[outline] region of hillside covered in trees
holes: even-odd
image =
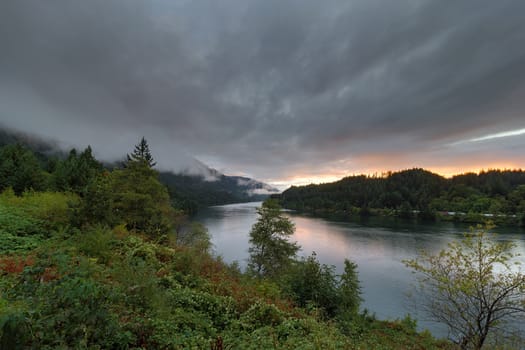
[[[181,208],[190,213],[193,213],[202,207],[235,203],[258,201],[265,200],[272,193],[278,192],[278,190],[258,181],[244,177],[236,176],[227,176],[213,169],[208,169],[213,176],[213,180],[206,180],[203,176],[161,171],[159,175],[159,180],[168,187],[170,195],[174,202]]]
[[[277,193],[278,190],[262,182],[249,178],[237,176],[228,176],[194,159],[196,171],[190,171],[182,170],[178,172],[163,170],[159,171],[159,180],[168,187],[168,191],[173,205],[189,214],[193,214],[200,208],[217,205],[265,200],[271,193]],[[33,166],[35,181],[29,185],[36,189],[46,188],[55,189],[55,184],[48,178],[55,176],[56,164],[71,163],[71,154],[63,150],[57,145],[50,141],[41,139],[35,136],[0,128],[0,147],[17,145],[25,150],[26,156],[30,152],[40,167],[40,172]],[[99,165],[109,170],[121,167],[120,162],[99,162]],[[41,175],[49,179],[46,181],[40,179]],[[75,155],[78,150],[74,150]]]
[[[478,173],[469,173],[446,178],[422,169],[411,169],[378,176],[352,176],[341,179],[337,182],[289,188],[277,197],[285,208],[308,212],[370,215],[388,215],[404,217],[419,217],[425,219],[446,219],[470,222],[481,222],[490,219],[498,223],[517,225],[525,225],[525,170],[491,170]]]
[[[314,255],[300,261],[287,254],[278,272],[266,275],[240,271],[236,264],[229,265],[211,254],[210,239],[204,227],[197,224],[181,222],[180,210],[173,207],[166,187],[159,182],[157,172],[152,167],[154,161],[146,142],[141,140],[121,168],[107,170],[93,157],[90,147],[81,152],[73,151],[63,160],[40,160],[28,149],[18,144],[1,147],[0,153],[0,349],[214,349],[453,349],[449,342],[435,340],[428,332],[418,333],[411,317],[394,321],[381,321],[366,312],[359,312],[359,289],[356,266],[350,263],[342,276],[336,275],[333,268],[319,263]],[[259,247],[274,240],[259,228],[266,227],[265,221],[280,218],[278,207],[261,211],[261,225],[254,227]],[[265,254],[258,262],[267,266],[275,261]],[[273,246],[275,254],[280,254],[279,246]]]

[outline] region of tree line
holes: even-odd
[[[168,218],[183,214],[173,206],[166,187],[158,181],[158,172],[152,168],[155,164],[146,140],[142,138],[133,151],[120,166],[112,170],[106,168],[94,156],[90,146],[80,152],[73,148],[64,159],[53,157],[37,157],[30,149],[18,143],[0,147],[0,192],[11,190],[18,196],[31,192],[61,192],[68,193],[79,198],[73,210],[79,226],[95,223],[112,227],[122,222],[131,230],[138,230],[151,234],[165,234],[171,230],[172,224]]]
[[[302,211],[367,215],[375,214],[408,217],[417,216],[424,219],[450,219],[471,222],[482,222],[489,218],[496,222],[517,225],[525,225],[525,170],[495,170],[483,171],[478,174],[469,173],[446,178],[423,169],[411,169],[397,172],[390,172],[381,176],[351,176],[332,183],[296,187],[292,186],[277,197],[284,208]]]
[[[91,146],[83,150],[72,149],[68,153],[58,149],[51,144],[25,135],[6,131],[0,128],[0,150],[5,148],[0,159],[0,190],[7,187],[12,187],[16,193],[21,193],[30,188],[34,190],[69,190],[68,186],[73,186],[76,192],[84,185],[89,174],[80,176],[83,170],[91,171],[104,168],[108,171],[119,168],[131,159],[124,155],[121,162],[103,163],[94,158]],[[190,215],[194,214],[200,209],[210,206],[253,201],[263,201],[268,195],[257,195],[250,192],[251,188],[239,185],[241,178],[237,177],[224,175],[212,169],[207,169],[214,177],[213,181],[207,181],[203,176],[159,170],[158,177],[159,181],[167,187],[171,202],[174,207]],[[138,150],[145,147],[150,147],[144,138],[137,143]],[[76,176],[80,181],[68,183],[68,177]],[[150,167],[156,166],[155,160],[151,159]]]

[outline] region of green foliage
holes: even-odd
[[[182,173],[176,174],[162,170],[159,175],[160,181],[168,187],[173,206],[190,214],[195,213],[198,209],[216,205],[235,203],[259,201],[267,199],[268,195],[255,194],[253,190],[257,188],[257,184],[247,178],[235,176],[227,176],[217,172],[212,169],[206,169],[202,172],[210,174],[208,176]],[[213,181],[209,181],[211,176]]]
[[[45,298],[45,302],[41,302],[37,312],[32,315],[31,324],[31,330],[34,336],[31,340],[33,346],[40,348],[50,347],[85,348],[95,345],[102,348],[109,348],[125,344],[127,340],[121,332],[117,321],[108,308],[108,296],[112,294],[110,290],[91,280],[77,277],[78,278],[66,278],[59,281],[55,284],[42,286],[36,293],[40,298]]]
[[[0,254],[17,254],[30,251],[38,247],[42,243],[44,239],[42,235],[21,236],[15,235],[8,233],[4,229],[0,229]]]
[[[113,232],[101,226],[93,226],[95,227],[90,227],[80,234],[70,238],[75,241],[74,244],[81,253],[90,258],[93,258],[102,263],[107,263],[113,254],[113,249],[116,242]]]
[[[79,205],[79,199],[76,195],[68,193],[46,192],[33,192],[35,191],[24,192],[22,196],[18,197],[8,190],[0,195],[0,206],[9,207],[12,215],[25,216],[25,219],[37,224],[47,231],[54,230],[69,224],[73,213],[71,209]],[[26,228],[34,227],[30,225]],[[32,234],[30,230],[27,234]],[[20,214],[12,214],[16,212]]]
[[[282,311],[278,309],[275,305],[269,304],[263,302],[257,301],[243,314],[240,320],[243,327],[251,331],[262,327],[269,326],[274,327],[282,323],[284,319],[284,315]]]
[[[27,319],[26,315],[27,311],[23,306],[18,303],[10,303],[4,299],[0,299],[0,349],[22,349],[24,344],[28,340],[30,332],[30,324]]]
[[[525,213],[524,190],[519,187],[525,185],[525,171],[520,170],[508,171],[493,170],[476,174],[458,175],[448,179],[421,169],[412,169],[393,173],[388,173],[381,176],[351,176],[332,183],[297,187],[293,186],[278,196],[280,203],[286,208],[319,213],[335,213],[345,215],[358,215],[385,214],[408,218],[455,220],[469,222],[485,222],[487,214],[498,223],[514,225],[522,223],[521,219]],[[449,212],[456,213],[449,216]]]
[[[174,214],[166,188],[157,180],[157,173],[143,162],[129,162],[126,168],[113,171],[111,175],[112,179],[112,185],[111,190],[114,197],[112,206],[115,214],[118,220],[126,224],[128,229],[142,232],[156,236],[169,232],[172,224],[171,220]]]
[[[176,242],[178,245],[197,248],[199,250],[204,251],[208,251],[211,247],[211,238],[206,227],[199,223],[194,222],[189,225],[178,230],[176,234]]]
[[[45,234],[44,223],[40,220],[26,214],[19,208],[8,205],[2,200],[4,196],[1,196],[0,203],[0,235],[8,234],[14,236],[22,236],[41,235]]]
[[[290,265],[300,247],[295,243],[289,242],[287,238],[294,233],[294,224],[287,218],[282,216],[279,205],[274,201],[268,200],[257,210],[259,217],[258,221],[254,224],[250,233],[250,246],[249,251],[250,255],[248,267],[254,274],[260,277],[276,277],[286,269]]]
[[[16,278],[17,282],[12,287],[2,291],[4,296],[11,303],[23,305],[23,309],[10,312],[5,315],[10,323],[19,322],[15,329],[22,327],[27,330],[26,334],[19,340],[26,345],[30,344],[32,348],[46,349],[57,348],[88,348],[94,346],[105,348],[111,348],[127,342],[127,336],[121,330],[116,317],[110,310],[109,306],[112,302],[112,292],[111,288],[92,279],[89,275],[88,263],[82,259],[74,258],[63,252],[55,252],[52,256],[47,252],[41,251],[35,262],[31,261]],[[2,341],[11,342],[17,335],[16,330],[3,328]]]
[[[162,291],[155,275],[156,271],[155,266],[153,266],[141,258],[128,256],[120,261],[118,265],[111,271],[113,278],[117,281],[120,286],[119,290],[122,300],[130,311],[141,314],[151,309],[156,309],[165,305],[165,295]]]
[[[88,148],[79,155],[74,149],[66,159],[49,160],[41,153],[39,158],[45,171],[35,166],[32,153],[20,147],[9,150],[19,162],[1,163],[10,183],[0,196],[0,349],[206,349],[318,349],[403,348],[436,348],[436,342],[429,335],[422,341],[417,333],[405,331],[412,323],[403,321],[393,329],[357,314],[359,303],[359,286],[355,264],[345,262],[346,268],[343,276],[336,276],[332,268],[320,264],[314,257],[293,263],[299,246],[286,240],[294,231],[293,224],[281,214],[277,205],[269,200],[259,211],[260,218],[252,230],[252,269],[268,279],[254,278],[252,274],[242,273],[237,264],[227,265],[210,254],[210,237],[204,226],[193,224],[173,235],[173,222],[180,219],[180,212],[173,211],[166,189],[159,183],[147,142],[143,139],[125,168],[105,173]],[[43,174],[52,188],[65,192],[38,192],[38,173]],[[521,192],[512,197],[519,203]]]
[[[24,260],[17,269],[4,270],[0,285],[0,342],[7,349],[37,348],[41,349],[64,348],[118,348],[141,349],[209,348],[211,344],[223,344],[224,348],[237,349],[398,349],[415,348],[436,349],[436,342],[430,337],[420,338],[419,334],[406,330],[412,326],[409,321],[392,324],[382,324],[374,320],[361,323],[360,332],[343,334],[341,321],[337,318],[330,322],[322,321],[306,310],[292,306],[280,296],[281,292],[276,284],[266,280],[254,279],[230,268],[204,251],[189,247],[163,246],[132,234],[122,233],[120,229],[110,230],[99,227],[92,227],[76,233],[72,231],[66,240],[61,236],[54,236],[32,252],[33,259]],[[356,315],[347,325],[359,322],[360,316]],[[342,277],[338,285],[341,292],[344,284]],[[347,329],[356,330],[356,325]]]
[[[172,314],[164,318],[157,317],[138,321],[141,321],[140,325],[148,336],[146,340],[148,346],[140,348],[165,349],[204,349],[208,347],[211,339],[215,334],[208,321],[204,316],[181,308],[171,309]]]
[[[321,310],[323,315],[328,318],[333,318],[337,317],[340,321],[350,321],[357,315],[361,299],[359,283],[357,276],[357,265],[345,259],[345,272],[340,276],[335,275],[334,266],[328,266],[324,264],[320,264],[314,251],[312,255],[294,263],[284,278],[283,288],[291,296],[295,303],[301,307],[317,308]]]
[[[230,339],[226,338],[225,342],[234,344],[234,349],[327,349],[342,349],[349,348],[347,341],[337,330],[317,324],[310,325],[309,322],[301,322],[284,322],[280,325],[273,327],[268,326],[258,329],[250,334],[241,334],[234,339]],[[302,329],[305,327],[306,331]]]
[[[32,151],[17,143],[18,144],[8,145],[0,147],[0,193],[9,187],[13,189],[16,194],[20,194],[29,189],[42,190],[45,182],[43,173],[37,160]]]
[[[84,196],[87,186],[102,172],[103,168],[100,162],[97,161],[92,154],[91,148],[89,146],[83,151],[79,155],[75,149],[71,150],[66,160],[58,161],[53,172],[54,188],[59,191],[69,191]]]
[[[423,297],[421,301],[423,307],[433,319],[448,326],[450,334],[462,349],[481,349],[484,344],[491,341],[490,337],[496,328],[525,320],[525,276],[516,264],[515,259],[518,255],[512,252],[514,245],[508,242],[499,242],[485,233],[479,226],[478,230],[466,235],[463,240],[450,243],[447,249],[433,255],[423,252],[417,259],[405,261],[405,264],[419,274],[419,295]]]
[[[238,314],[235,302],[230,296],[219,296],[203,291],[199,291],[189,288],[182,288],[180,289],[171,289],[169,295],[169,303],[172,307],[176,307],[199,314],[205,315],[205,318],[208,320],[210,329],[223,330],[227,328],[233,320],[237,318]]]
[[[114,209],[114,195],[112,189],[112,178],[109,172],[104,172],[93,178],[88,184],[85,191],[85,195],[82,201],[79,211],[79,224],[91,224],[106,225],[111,227],[117,224],[117,218]]]
[[[29,251],[39,246],[43,241],[45,236],[50,236],[50,230],[55,230],[68,225],[71,213],[69,204],[76,201],[76,197],[69,195],[45,192],[25,192],[22,197],[15,196],[12,190],[7,189],[0,196],[0,253],[19,253]]]
[[[344,265],[344,273],[340,276],[339,289],[338,317],[342,320],[348,320],[353,318],[358,313],[361,300],[360,294],[361,296],[361,289],[358,278],[357,264],[345,258]]]
[[[299,261],[295,262],[286,277],[285,288],[289,288],[289,292],[296,303],[302,307],[314,307],[321,308],[324,313],[329,317],[334,317],[337,313],[339,301],[338,284],[338,280],[335,274],[333,266],[321,265],[317,259],[315,252],[312,255]]]

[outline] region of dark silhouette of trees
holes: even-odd
[[[381,177],[364,175],[347,177],[336,182],[298,187],[292,186],[277,197],[283,207],[302,211],[334,213],[369,214],[380,209],[401,217],[412,217],[416,216],[426,219],[434,219],[437,212],[457,212],[463,214],[456,219],[483,222],[486,214],[513,224],[524,223],[525,206],[522,202],[524,191],[518,189],[525,184],[525,170],[493,170],[476,174],[471,173],[455,176],[449,179],[422,169],[411,169],[393,173],[388,173]]]
[[[127,159],[128,163],[133,162],[143,162],[147,164],[152,169],[156,164],[152,155],[150,151],[149,146],[146,139],[142,137],[139,143],[135,145],[134,149],[132,153],[127,155]]]
[[[29,189],[40,190],[44,188],[44,183],[45,179],[38,161],[31,150],[17,143],[0,148],[0,192],[9,187],[11,187],[17,195]]]
[[[103,167],[101,163],[95,159],[92,153],[92,149],[89,145],[86,149],[79,154],[76,149],[72,149],[66,159],[56,163],[53,174],[54,189],[60,191],[70,191],[83,196],[89,184],[98,176],[102,173]]]

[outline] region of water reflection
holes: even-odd
[[[420,328],[429,328],[436,336],[446,336],[445,329],[439,325],[424,320],[423,316],[407,305],[409,301],[406,296],[412,291],[415,276],[403,265],[402,260],[414,258],[421,249],[432,253],[441,250],[450,242],[468,231],[468,227],[446,223],[419,224],[399,220],[375,218],[357,223],[335,221],[297,214],[293,212],[285,212],[296,225],[296,231],[293,237],[302,247],[301,255],[306,256],[315,251],[320,262],[335,266],[338,273],[343,272],[343,260],[349,258],[358,264],[359,276],[363,290],[363,306],[381,318],[395,319],[404,317],[409,312],[417,317]],[[257,219],[256,208],[262,203],[246,203],[212,207],[200,213],[196,218],[206,226],[211,234],[216,253],[222,256],[226,262],[238,261],[243,268],[248,257],[249,231]],[[498,229],[498,239],[513,241],[518,245],[517,251],[525,252],[525,240],[522,232],[515,229]]]

